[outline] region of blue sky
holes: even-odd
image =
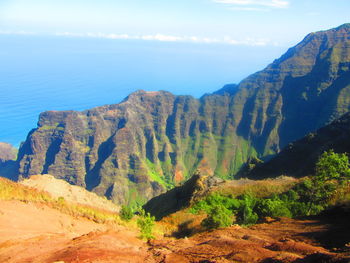
[[[344,0],[184,0],[169,1],[163,0],[41,0],[0,0],[0,34],[46,34],[95,37],[100,38],[131,39],[165,41],[219,43],[238,45],[276,45],[289,46],[301,40],[307,33],[331,28],[350,21],[350,0]]]
[[[6,141],[18,146],[25,137],[28,131],[34,127],[40,112],[47,110],[82,110],[105,104],[118,103],[130,93],[138,89],[153,90],[167,90],[176,94],[187,94],[199,97],[219,89],[227,83],[238,83],[245,77],[263,68],[281,55],[290,47],[298,43],[310,32],[329,29],[350,21],[350,0],[133,0],[0,0],[0,91],[0,141]]]

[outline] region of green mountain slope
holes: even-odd
[[[286,175],[296,177],[301,177],[313,174],[315,169],[315,165],[318,159],[323,152],[328,151],[332,149],[336,152],[341,153],[345,152],[350,153],[350,112],[326,126],[321,128],[315,132],[309,134],[303,138],[290,144],[286,147],[277,155],[272,159],[265,163],[260,164],[256,166],[251,170],[245,174],[241,174],[242,177],[247,177],[251,179],[261,179],[275,177],[282,175]]]
[[[33,174],[48,173],[106,196],[118,203],[126,203],[132,200],[142,203],[185,179],[197,169],[206,174],[227,178],[232,178],[246,160],[252,156],[264,157],[277,153],[282,147],[331,121],[349,110],[350,104],[350,25],[346,24],[335,29],[310,34],[304,40],[262,71],[253,74],[238,85],[228,85],[214,94],[206,95],[199,99],[188,96],[175,96],[165,91],[155,92],[138,91],[132,94],[119,104],[103,106],[82,112],[44,112],[40,116],[37,128],[31,131],[19,152],[18,164],[19,168],[19,179]]]

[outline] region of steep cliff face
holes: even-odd
[[[138,91],[132,94],[119,104],[104,106],[82,112],[45,112],[40,115],[37,129],[31,132],[19,152],[19,173],[21,178],[40,173],[48,173],[106,196],[118,203],[123,203],[135,200],[142,202],[162,192],[167,188],[187,178],[197,169],[209,174],[224,177],[232,177],[250,156],[266,156],[277,153],[282,147],[316,129],[349,110],[350,104],[350,25],[344,25],[335,29],[310,34],[304,40],[262,71],[252,75],[237,85],[229,85],[213,94],[203,96],[200,100],[187,96],[175,96],[165,91],[155,92]]]
[[[17,176],[17,172],[18,166],[17,168],[17,163],[15,162],[18,150],[11,145],[7,143],[0,142],[0,176],[3,177],[13,180],[16,180]]]
[[[238,109],[235,113],[235,119],[240,121],[237,132],[252,143],[263,156],[276,152],[290,142],[302,137],[307,133],[315,130],[331,120],[340,116],[349,110],[350,86],[350,24],[346,24],[335,29],[310,34],[300,43],[286,52],[280,59],[276,60],[264,70],[252,75],[240,83],[239,91],[235,97],[235,105],[243,105],[242,109]]]
[[[310,133],[303,138],[288,145],[278,154],[268,162],[255,165],[255,167],[250,170],[245,170],[245,173],[240,174],[241,177],[247,177],[251,179],[262,179],[276,177],[282,175],[297,177],[301,177],[314,174],[315,170],[315,165],[322,153],[331,149],[338,153],[350,153],[350,112],[326,126],[321,128],[315,132]]]
[[[246,142],[235,135],[233,118],[230,114],[231,99],[229,95],[213,95],[197,100],[189,96],[175,96],[165,91],[155,92],[138,91],[132,94],[119,104],[101,107],[82,112],[45,112],[40,115],[38,127],[30,133],[19,154],[20,178],[35,174],[52,174],[71,183],[83,186],[100,194],[109,197],[118,203],[123,203],[132,200],[143,202],[186,178],[197,168],[210,174],[231,174],[251,153]]]
[[[0,142],[0,163],[5,163],[6,161],[15,160],[16,158],[17,153],[17,149],[12,146],[11,144]]]

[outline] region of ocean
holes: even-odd
[[[237,83],[250,74],[262,69],[286,51],[285,47],[272,46],[266,47],[258,47],[211,44],[180,43],[82,38],[48,36],[0,35],[0,142],[8,142],[18,147],[31,129],[35,128],[39,113],[48,110],[83,110],[107,104],[118,103],[130,93],[140,89],[149,91],[166,90],[176,94],[190,95],[197,97],[216,91],[226,84],[231,83]]]

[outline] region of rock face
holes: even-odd
[[[225,181],[215,176],[202,175],[197,171],[189,180],[185,182],[182,186],[176,187],[165,193],[155,197],[146,203],[143,207],[145,211],[150,213],[158,220],[166,216],[176,212],[184,208],[188,207],[196,201],[203,197],[207,195],[212,187],[217,186]]]
[[[7,162],[5,161],[15,160],[16,158],[17,153],[17,149],[15,148],[10,144],[2,142],[0,142],[0,164],[3,163]]]
[[[15,162],[18,150],[15,148],[10,144],[2,142],[0,142],[0,176],[3,177],[13,180],[15,180],[17,176],[17,169],[18,171],[17,163]]]
[[[331,149],[339,153],[350,152],[350,113],[348,113],[330,124],[314,132],[310,133],[302,139],[295,142],[291,143],[272,159],[266,163],[258,164],[252,169],[246,173],[240,175],[243,177],[247,177],[251,179],[261,179],[275,177],[282,175],[297,177],[301,177],[312,174],[314,173],[315,165],[318,159],[322,153]]]
[[[324,125],[348,111],[350,106],[350,23],[334,29],[310,34],[305,39],[263,70],[252,75],[238,85],[228,85],[214,94],[206,95],[199,99],[188,96],[175,96],[165,91],[155,92],[138,91],[132,94],[119,104],[104,106],[81,112],[70,111],[60,112],[44,112],[39,116],[38,128],[32,130],[18,153],[19,179],[35,174],[44,174],[48,173],[106,196],[118,203],[126,203],[132,200],[141,203],[162,192],[167,188],[187,178],[197,169],[207,174],[229,178],[235,174],[249,157],[264,157],[275,154],[283,147]]]

